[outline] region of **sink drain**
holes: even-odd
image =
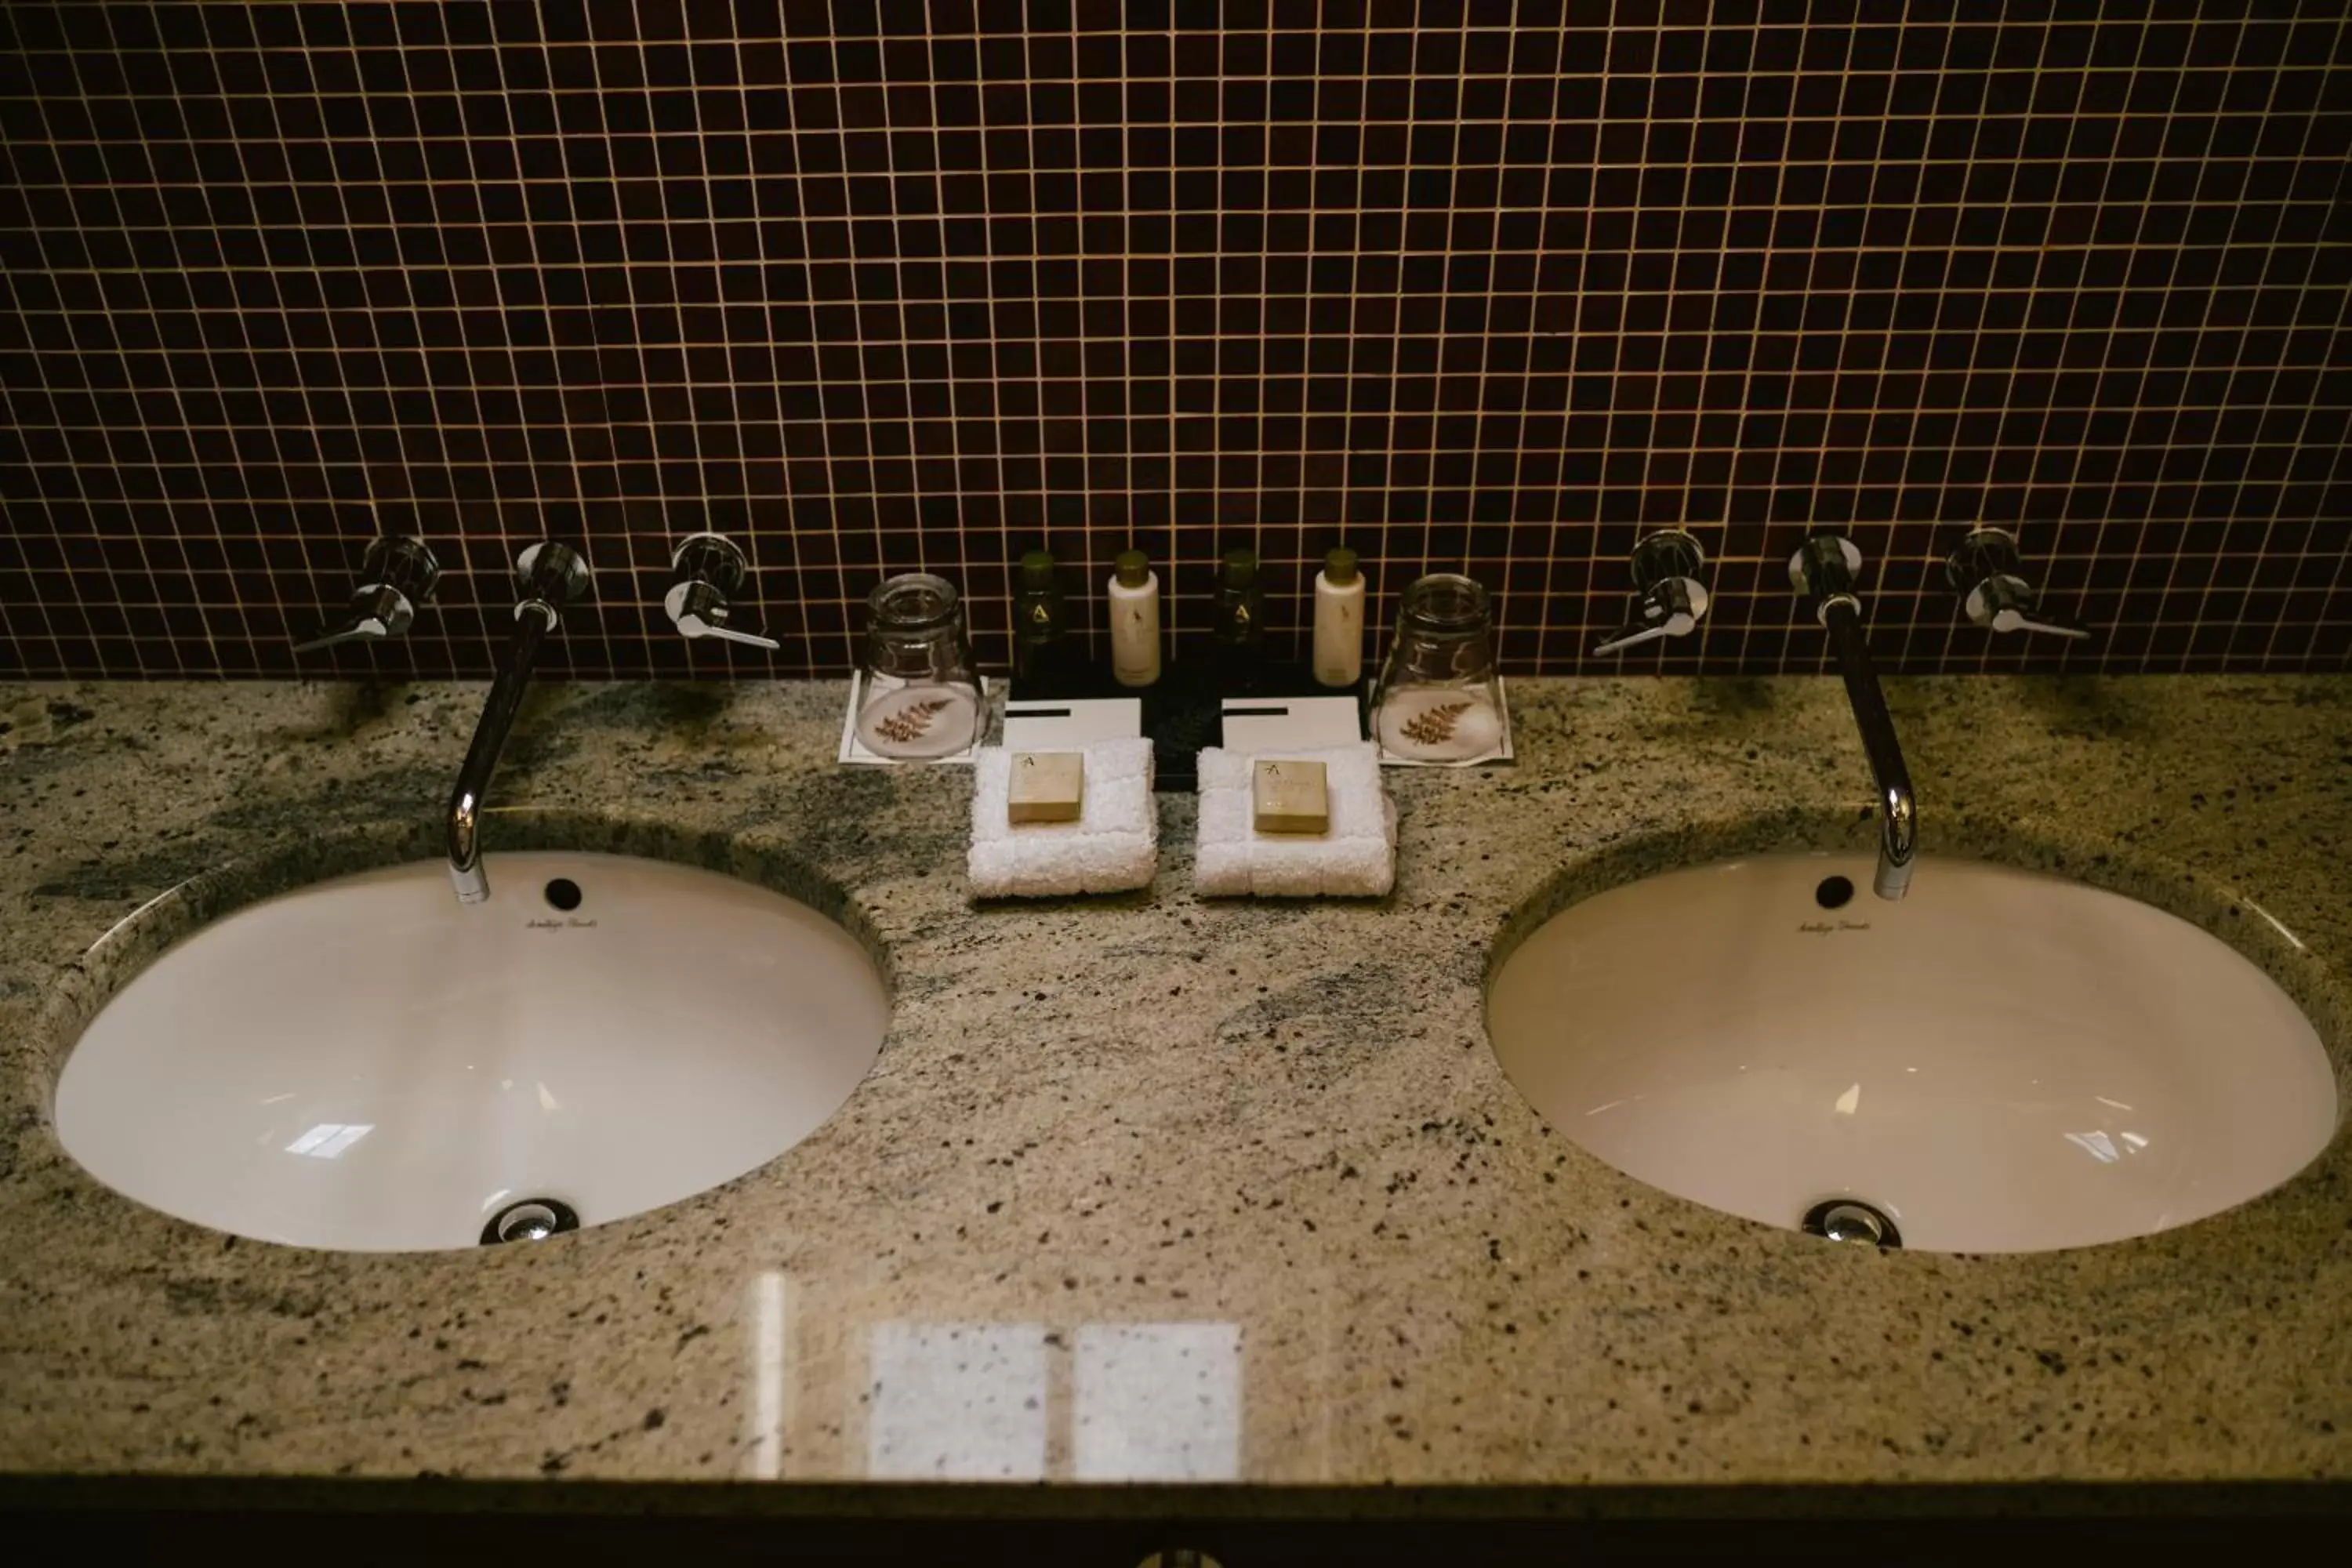
[[[580,1229],[579,1215],[568,1205],[552,1198],[541,1197],[520,1200],[498,1211],[486,1224],[479,1238],[482,1245],[543,1240],[554,1235]]]
[[[1891,1218],[1874,1205],[1853,1199],[1833,1199],[1818,1204],[1807,1212],[1800,1225],[1806,1233],[1841,1243],[1893,1249],[1902,1247],[1900,1233]]]

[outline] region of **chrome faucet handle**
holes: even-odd
[[[1864,559],[1859,548],[1847,537],[1832,533],[1811,535],[1790,558],[1789,564],[1790,581],[1798,593],[1811,601],[1817,619],[1826,627],[1832,606],[1843,604],[1859,615],[1861,605],[1857,585]]]
[[[294,645],[298,654],[352,642],[381,640],[403,635],[412,624],[416,605],[429,597],[440,575],[437,562],[423,541],[408,536],[381,535],[372,541],[363,555],[360,584],[354,590],[344,616],[317,637]]]
[[[1630,557],[1637,591],[1633,603],[1634,620],[1593,647],[1595,657],[1624,650],[1644,643],[1689,635],[1706,613],[1711,596],[1698,574],[1705,567],[1704,552],[1696,538],[1684,530],[1669,529],[1656,531],[1638,541]]]
[[[2079,640],[2092,637],[2092,629],[2068,617],[2039,609],[2037,593],[2021,574],[2021,558],[2015,537],[2003,529],[1984,526],[1969,533],[1946,561],[1947,582],[1961,595],[1968,619],[1996,633],[2018,631],[2036,632]]]
[[[777,641],[756,631],[730,626],[730,596],[739,591],[748,577],[749,563],[742,551],[732,541],[717,532],[701,532],[682,540],[672,558],[673,579],[663,603],[666,613],[682,634],[691,639],[712,638],[774,650],[781,647]]]

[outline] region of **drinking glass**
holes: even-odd
[[[954,755],[971,748],[978,732],[982,709],[957,589],[940,576],[917,573],[889,577],[870,595],[861,704],[855,722],[858,739],[874,754],[895,759],[927,760]]]
[[[1423,763],[1462,763],[1478,760],[1500,750],[1506,733],[1503,703],[1495,671],[1491,605],[1486,588],[1467,576],[1440,573],[1418,578],[1403,591],[1397,626],[1374,696],[1373,733],[1383,755]]]

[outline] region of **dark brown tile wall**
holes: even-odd
[[[1218,547],[1254,542],[1292,607],[1325,546],[1345,539],[1387,591],[1426,568],[1466,568],[1496,588],[1512,668],[1615,668],[1582,651],[1623,613],[1624,554],[1643,525],[1692,525],[1717,554],[1715,614],[1664,668],[1819,668],[1820,634],[1797,620],[1781,563],[1811,527],[1846,529],[1871,556],[1871,614],[1887,662],[1904,668],[2342,668],[2352,655],[2352,353],[2346,344],[2352,53],[2342,4],[1357,3],[574,4],[8,5],[0,10],[0,674],[284,676],[378,526],[425,532],[451,571],[408,640],[304,659],[321,672],[486,673],[517,547],[548,531],[585,536],[601,574],[598,603],[568,624],[561,663],[578,675],[841,670],[864,595],[885,571],[928,565],[966,585],[984,659],[1004,659],[1008,559],[1045,542],[1092,586],[1130,541],[1173,566],[1172,626],[1198,631]],[[2013,524],[2055,601],[2105,629],[2085,649],[1993,639],[1959,622],[1937,562],[1979,521]],[[657,611],[671,542],[709,525],[749,545],[777,658],[686,647]]]

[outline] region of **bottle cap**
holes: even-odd
[[[1225,551],[1223,557],[1223,578],[1225,586],[1235,589],[1244,589],[1254,584],[1259,561],[1255,551],[1246,547],[1236,547]]]
[[[1052,552],[1043,550],[1034,550],[1024,552],[1020,562],[1021,586],[1025,589],[1042,589],[1054,587],[1055,584],[1055,565]]]
[[[1116,580],[1122,587],[1138,588],[1145,585],[1150,575],[1149,558],[1142,551],[1130,549],[1118,553],[1115,559]]]
[[[1326,553],[1325,575],[1333,586],[1345,586],[1354,582],[1358,574],[1358,558],[1356,552],[1345,547],[1334,547]]]

